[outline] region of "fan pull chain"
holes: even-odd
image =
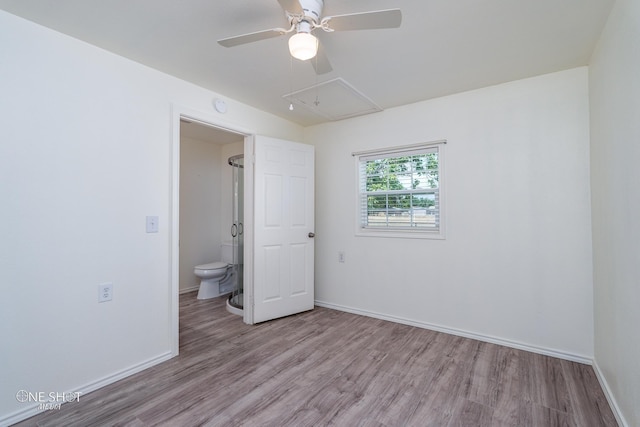
[[[293,58],[290,54],[290,89],[289,93],[293,93]],[[292,101],[290,101],[289,110],[293,112],[294,108]]]
[[[317,43],[316,50],[316,55],[314,59],[316,63],[315,70],[315,80],[316,98],[314,102],[314,104],[317,108],[320,103],[319,98],[318,76],[318,58],[319,42],[320,41],[316,40],[316,45]]]

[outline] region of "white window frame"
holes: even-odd
[[[355,235],[362,237],[408,238],[429,239],[445,239],[445,224],[446,220],[445,211],[445,173],[445,151],[446,139],[424,143],[363,151],[351,153],[355,159],[356,183],[356,196]],[[367,196],[362,192],[361,162],[377,157],[399,157],[413,154],[422,151],[435,149],[438,154],[438,208],[439,226],[437,230],[430,229],[410,228],[403,229],[399,228],[363,227],[362,222],[362,206],[367,202],[362,198]]]

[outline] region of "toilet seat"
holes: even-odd
[[[196,271],[197,270],[207,270],[226,269],[229,265],[229,264],[222,262],[217,261],[219,262],[216,262],[205,264],[195,266]]]

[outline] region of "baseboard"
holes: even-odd
[[[187,288],[182,288],[179,290],[179,294],[183,294],[199,290],[199,285],[197,284]]]
[[[608,384],[605,377],[600,368],[595,358],[593,362],[593,367],[597,378],[602,388],[606,398],[619,426],[624,427],[628,427],[629,425],[626,421]]]
[[[170,351],[163,354],[126,369],[101,378],[95,381],[73,389],[73,392],[79,393],[79,399],[81,400],[83,396],[91,392],[120,380],[151,367],[168,360],[173,357]],[[9,426],[41,413],[38,403],[35,403],[27,408],[14,412],[5,416],[0,416],[0,427]]]
[[[315,300],[315,305],[346,312],[408,325],[473,339],[540,354],[589,365],[593,365],[593,359],[589,357],[530,345],[504,339],[443,326],[415,320],[368,311],[317,300]]]

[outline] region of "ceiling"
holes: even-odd
[[[383,109],[551,72],[586,65],[615,0],[325,0],[324,16],[394,8],[401,8],[403,17],[400,28],[318,34],[333,67],[331,73],[316,75],[311,64],[291,59],[288,52],[287,35],[231,48],[222,47],[216,41],[221,38],[288,25],[284,13],[277,0],[107,0],[0,0],[1,9],[69,35],[231,98],[306,126],[332,120],[300,106],[289,111],[289,102],[284,95],[338,79]],[[317,90],[318,102],[323,103],[323,93]],[[332,98],[323,107],[331,109]]]

